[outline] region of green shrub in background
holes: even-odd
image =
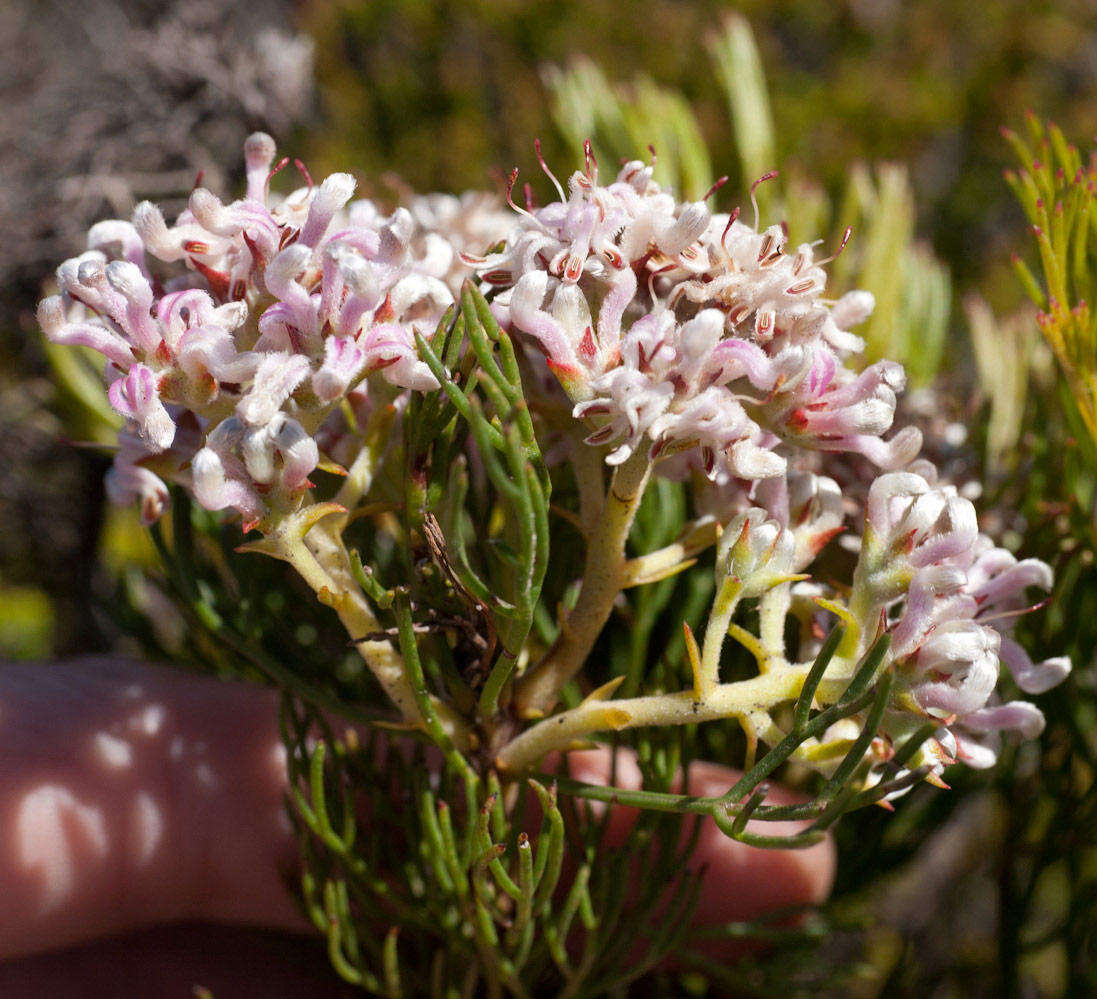
[[[847,165],[855,161],[907,163],[920,209],[919,225],[966,292],[984,276],[1003,278],[1018,218],[1002,188],[999,125],[1027,107],[1054,109],[1063,130],[1080,136],[1097,132],[1096,68],[1091,56],[1097,32],[1097,13],[1087,0],[1000,0],[987,4],[960,4],[945,0],[838,0],[766,0],[629,3],[589,0],[415,3],[404,0],[312,0],[302,7],[302,23],[317,41],[317,73],[324,127],[312,133],[311,161],[328,170],[347,162],[360,163],[366,177],[396,168],[416,190],[483,186],[493,169],[537,171],[528,136],[542,135],[551,163],[576,154],[551,135],[540,71],[583,56],[613,82],[631,81],[640,73],[667,94],[680,95],[692,108],[719,174],[737,169],[740,155],[731,142],[724,78],[713,68],[707,43],[733,9],[749,21],[768,81],[777,161],[733,175],[729,191],[741,192],[765,170],[795,164],[833,195],[845,187]],[[1011,282],[992,279],[992,304],[1002,308],[1018,301]]]

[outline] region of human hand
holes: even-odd
[[[286,778],[272,691],[115,659],[88,659],[61,664],[11,664],[0,667],[0,942],[0,993],[5,999],[190,997],[196,984],[206,986],[219,999],[343,994],[289,891],[295,877],[296,847],[282,801]],[[700,925],[743,919],[825,898],[833,875],[833,847],[827,840],[806,851],[761,851],[728,839],[707,819],[689,866],[706,868],[695,918]],[[720,766],[696,763],[690,770],[690,794],[711,795],[724,791],[735,776]],[[604,783],[611,767],[608,751],[596,750],[569,755],[572,776]],[[639,786],[636,760],[621,753],[616,770],[621,786]],[[635,816],[631,809],[616,808],[608,824],[608,838],[622,836]]]

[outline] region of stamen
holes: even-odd
[[[548,166],[543,156],[541,140],[538,137],[534,142],[535,149],[539,163],[543,171],[548,177],[554,186],[558,193],[560,200],[565,203],[568,200],[561,184]]]
[[[597,182],[597,176],[598,168],[597,161],[593,153],[592,146],[589,138],[584,141],[584,147],[586,174],[594,184]]]
[[[264,191],[268,194],[271,180],[289,164],[289,157],[283,157],[270,171],[267,176],[264,187]]]
[[[312,178],[308,170],[300,159],[294,159],[294,164],[299,173],[301,174],[307,185],[309,192],[311,192],[315,186]]]
[[[727,252],[726,242],[726,238],[732,226],[737,220],[740,214],[740,207],[736,206],[730,214],[729,218],[721,237],[721,245]]]
[[[850,239],[852,232],[852,226],[847,226],[845,230],[839,247],[834,254],[829,257],[823,259],[816,262],[816,266],[825,266],[839,257],[846,247]]]
[[[1009,611],[1002,611],[992,615],[983,616],[980,612],[976,616],[980,624],[993,621],[1016,617],[1039,610],[1051,603],[1051,598],[1049,597],[1029,606]]]
[[[528,217],[535,222],[537,221],[530,212],[518,206],[514,201],[512,196],[519,172],[517,167],[512,169],[507,182],[505,195],[507,203],[514,211]]]
[[[616,435],[617,431],[614,425],[611,423],[589,435],[584,442],[589,445],[596,446],[606,442]]]
[[[625,266],[623,258],[621,254],[612,247],[606,247],[601,251],[609,263],[616,269],[621,269]]]
[[[754,228],[758,230],[760,219],[760,213],[755,191],[759,185],[778,176],[778,171],[774,170],[765,174],[756,180],[752,185],[750,189],[750,198],[755,214]]]
[[[714,182],[705,195],[700,199],[702,202],[706,201],[718,191],[722,187],[728,182],[728,176],[724,175]]]
[[[757,258],[760,263],[768,254],[773,244],[773,237],[767,232],[763,237],[760,249]]]
[[[672,262],[661,267],[649,270],[648,283],[649,294],[653,303],[657,302],[657,298],[654,286],[654,280],[658,275],[667,271],[673,270],[675,265]]]
[[[241,233],[242,237],[252,256],[253,260],[253,269],[260,270],[265,267],[266,261],[265,257],[255,240],[254,240],[246,230]]]

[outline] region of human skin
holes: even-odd
[[[119,659],[84,659],[65,663],[0,665],[0,994],[10,999],[79,995],[87,997],[191,996],[194,984],[208,985],[219,999],[341,994],[289,891],[295,877],[296,849],[283,805],[284,758],[276,727],[274,694],[268,690]],[[833,878],[834,854],[829,840],[805,851],[761,851],[729,840],[706,819],[689,866],[705,869],[696,916],[700,925],[747,918],[824,898]],[[709,796],[725,790],[735,774],[712,764],[697,764],[690,771],[689,793]],[[604,782],[611,767],[607,750],[571,753],[568,769],[579,779]],[[640,776],[634,758],[620,753],[615,773],[620,786],[636,786]],[[635,812],[616,807],[607,825],[610,844],[624,836]]]

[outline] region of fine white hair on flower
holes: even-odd
[[[419,218],[403,207],[388,216],[369,202],[350,203],[357,182],[349,173],[334,174],[316,186],[301,168],[305,184],[282,198],[271,192],[276,147],[271,137],[259,132],[245,140],[246,192],[231,202],[199,186],[174,222],[148,201],[136,206],[132,220],[104,220],[91,228],[86,252],[62,264],[57,272],[58,295],[44,299],[38,310],[40,326],[53,342],[89,347],[103,356],[110,403],[127,422],[107,487],[113,501],[139,504],[145,521],[155,520],[168,503],[162,476],[191,485],[200,504],[212,510],[233,509],[248,523],[262,518],[272,502],[281,509],[301,502],[319,458],[318,437],[337,449],[338,406],[350,391],[367,390],[374,373],[387,385],[381,395],[438,388],[437,380],[416,353],[415,334],[431,335],[468,272],[446,234],[448,224],[497,240],[504,232],[499,210],[481,197],[434,205],[434,217],[417,203]],[[159,476],[140,464],[155,455]]]
[[[974,507],[950,486],[935,485],[916,473],[889,473],[876,479],[869,491],[861,553],[854,577],[854,603],[870,617],[882,613],[892,640],[898,678],[906,693],[902,701],[916,719],[940,722],[932,751],[922,755],[936,771],[956,759],[978,767],[994,764],[999,730],[1017,730],[1027,739],[1039,734],[1044,722],[1038,708],[1026,702],[996,703],[1000,666],[1006,666],[1023,692],[1040,693],[1065,679],[1070,670],[1070,661],[1058,656],[1036,665],[1010,635],[1014,619],[1029,606],[1028,590],[1051,588],[1051,568],[1035,559],[1020,561],[979,532]],[[891,724],[900,731],[906,723],[897,714]]]
[[[892,429],[905,371],[887,359],[863,365],[857,328],[876,304],[867,290],[826,297],[827,273],[810,244],[791,246],[782,225],[750,225],[659,188],[650,165],[634,160],[603,185],[592,155],[549,204],[504,213],[501,199],[482,194],[409,196],[392,213],[354,196],[355,178],[338,172],[316,185],[299,164],[303,184],[282,197],[271,189],[282,168],[272,138],[258,132],[245,142],[246,189],[235,201],[198,187],[174,220],[146,201],[126,220],[106,220],[91,227],[86,250],[57,268],[57,292],[39,304],[38,321],[49,340],[98,352],[110,405],[125,419],[106,487],[112,502],[137,505],[146,524],[163,514],[174,482],[210,511],[228,511],[265,532],[308,503],[316,471],[343,473],[363,453],[363,424],[405,419],[413,393],[437,391],[440,381],[417,348],[459,304],[461,282],[476,271],[492,314],[513,339],[526,407],[548,457],[601,448],[576,476],[582,503],[599,519],[601,459],[625,480],[646,482],[650,472],[687,482],[697,520],[690,536],[716,539],[717,614],[696,672],[698,699],[718,681],[720,650],[740,597],[757,602],[759,670],[808,669],[792,661],[789,613],[803,625],[802,653],[817,649],[837,614],[849,628],[834,674],[827,667],[816,697],[827,704],[880,634],[888,635],[891,700],[867,752],[867,784],[880,779],[898,745],[928,724],[935,734],[905,766],[937,773],[952,762],[991,766],[1003,731],[1034,737],[1044,724],[1038,708],[998,692],[1003,666],[1023,692],[1038,695],[1064,680],[1072,667],[1062,656],[1034,661],[1012,636],[1013,623],[1052,582],[1049,566],[1013,556],[981,533],[974,506],[918,455],[922,439],[916,427]],[[816,561],[835,534],[863,525],[836,562],[858,553],[851,586],[836,581]],[[764,704],[749,719],[767,742],[787,736]],[[816,741],[856,742],[863,715],[844,719]],[[806,762],[825,773],[842,758],[830,745]],[[689,547],[685,540],[652,554],[660,572],[668,552]],[[881,472],[868,486],[866,464]]]
[[[699,447],[706,472],[713,477],[722,463],[737,478],[767,478],[784,474],[788,448],[860,453],[882,469],[900,468],[916,456],[921,436],[911,427],[885,442],[904,379],[900,365],[883,361],[858,374],[844,363],[864,345],[849,329],[868,318],[875,303],[870,292],[851,291],[831,305],[823,297],[827,276],[806,243],[790,253],[781,225],[759,231],[727,215],[713,215],[703,202],[680,202],[651,179],[651,170],[638,162],[627,163],[608,186],[599,185],[597,168],[589,157],[586,170],[574,173],[558,201],[521,211],[501,250],[475,261],[484,283],[499,290],[493,302],[512,328],[534,339],[574,405],[575,417],[591,424],[587,440],[593,446],[611,445],[605,460],[616,465],[644,447],[656,458]]]

